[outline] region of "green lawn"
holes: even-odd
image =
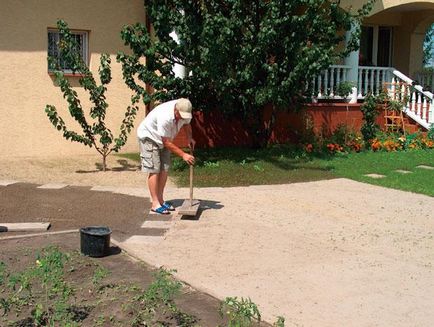
[[[434,169],[428,169],[416,168],[421,165],[434,167],[434,150],[414,150],[404,152],[380,152],[376,153],[372,152],[367,152],[356,154],[350,154],[345,157],[335,158],[330,162],[333,173],[337,176],[344,177],[359,181],[382,186],[420,193],[434,196]],[[380,179],[374,179],[363,175],[371,173],[387,176]],[[395,171],[398,170],[403,170],[412,172],[406,174]]]
[[[415,150],[404,152],[379,153],[370,152],[354,153],[345,155],[315,157],[289,147],[280,146],[266,149],[256,150],[241,148],[233,148],[202,150],[197,150],[195,154],[197,161],[194,171],[194,185],[200,187],[223,186],[222,187],[303,182],[343,177],[363,182],[430,195],[434,197],[434,170],[415,168],[420,165],[434,166],[434,150]],[[180,159],[175,157],[171,174],[178,186],[188,186],[189,180],[188,166]],[[381,179],[374,179],[363,175],[372,173],[386,175]],[[124,154],[123,156],[138,161],[138,154]],[[406,175],[395,171],[398,170],[412,171]]]

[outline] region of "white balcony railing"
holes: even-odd
[[[327,98],[339,98],[336,94],[336,90],[338,85],[343,82],[346,82],[348,73],[351,67],[343,65],[332,65],[327,69],[321,72],[322,73],[312,80],[313,89],[313,96],[318,99]]]
[[[358,92],[358,98],[363,98],[369,93],[374,95],[378,95],[381,91],[385,82],[391,82],[392,78],[392,73],[390,67],[377,67],[363,66],[359,66],[358,73],[358,80],[357,84]]]
[[[319,99],[328,98],[339,98],[336,93],[336,91],[340,83],[348,81],[348,73],[351,68],[350,66],[342,65],[332,65],[315,78],[312,80],[313,90],[313,96]],[[362,99],[370,92],[376,95],[380,93],[382,86],[384,82],[390,82],[392,79],[392,75],[390,67],[376,67],[360,66],[358,70],[358,80],[354,86],[358,89],[358,98]]]
[[[425,71],[421,72],[417,72],[413,75],[418,84],[424,87],[424,89],[431,92],[432,93],[434,93],[434,71]]]
[[[434,107],[433,92],[425,91],[422,86],[392,67],[381,67],[359,66],[358,71],[358,79],[355,86],[357,89],[357,99],[363,99],[368,93],[378,95],[384,87],[384,83],[388,82],[389,88],[396,84],[403,83],[411,86],[408,91],[409,97],[409,101],[404,111],[411,118],[427,129],[434,125]],[[317,99],[339,99],[336,93],[336,91],[340,83],[348,81],[348,73],[351,67],[343,65],[332,65],[329,69],[325,70],[318,76],[312,80],[313,97]],[[389,90],[390,92],[395,90]]]

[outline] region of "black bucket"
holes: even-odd
[[[91,226],[87,227],[80,228],[80,233],[81,253],[88,256],[93,257],[102,257],[108,255],[110,251],[110,235],[112,231],[109,227],[101,226]]]

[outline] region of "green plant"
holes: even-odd
[[[353,88],[355,85],[353,82],[349,81],[346,81],[339,83],[336,88],[336,94],[342,97],[343,98],[347,98],[352,92]]]
[[[137,313],[132,324],[134,326],[150,325],[151,326],[158,325],[158,322],[165,318],[167,314],[172,318],[176,320],[178,326],[191,326],[198,320],[193,316],[179,310],[174,301],[175,297],[180,294],[182,286],[180,282],[173,278],[172,274],[176,270],[171,270],[169,271],[161,268],[153,274],[155,279],[149,286],[144,293],[136,297],[135,300],[141,302],[141,308]]]
[[[227,317],[228,321],[227,327],[248,327],[255,323],[259,324],[261,320],[261,316],[256,304],[252,302],[250,298],[247,299],[243,298],[238,299],[237,297],[227,297],[221,304],[220,311],[221,317]]]
[[[374,141],[371,146],[374,150],[395,151],[400,150],[409,150],[426,149],[430,149],[434,148],[434,141],[429,139],[425,134],[420,132],[416,132],[411,134],[403,135],[401,133],[385,132],[380,132]]]
[[[24,306],[33,305],[35,309],[31,312],[35,326],[54,326],[58,325],[67,326],[74,326],[73,316],[68,301],[70,297],[74,292],[72,288],[64,279],[64,268],[65,262],[69,260],[69,256],[59,251],[57,247],[50,246],[43,249],[38,255],[34,266],[28,268],[9,277],[9,286],[13,293],[3,302],[3,308],[5,312],[15,307],[19,310]],[[42,296],[40,301],[36,302],[36,293],[40,288],[42,292]]]
[[[145,293],[143,298],[149,303],[157,305],[163,304],[165,305],[172,304],[173,298],[178,295],[181,289],[182,285],[181,283],[173,278],[172,273],[177,272],[174,270],[169,271],[162,268],[153,274],[155,279],[153,283],[149,286]]]
[[[362,115],[363,113],[363,123],[361,128],[361,132],[366,146],[369,147],[370,143],[374,139],[376,135],[379,130],[379,126],[376,122],[376,118],[378,115],[377,104],[378,106],[378,100],[372,94],[368,94],[365,98],[365,100],[361,107]],[[382,96],[380,101],[385,101]]]
[[[99,77],[101,84],[98,85],[92,73],[76,50],[77,46],[76,41],[71,34],[67,24],[63,20],[59,20],[57,24],[61,37],[59,44],[60,52],[61,56],[72,70],[80,74],[79,83],[90,95],[90,99],[93,105],[90,109],[90,118],[95,121],[91,124],[84,113],[83,108],[76,91],[72,89],[59,64],[55,58],[48,57],[50,69],[54,72],[56,83],[60,88],[64,97],[67,101],[70,115],[75,119],[82,129],[83,135],[67,128],[65,122],[60,116],[55,106],[49,105],[45,106],[45,111],[50,121],[55,128],[63,133],[65,139],[80,143],[90,147],[94,147],[98,153],[102,155],[102,165],[104,172],[106,169],[106,158],[112,151],[117,152],[124,146],[131,131],[138,108],[137,106],[128,106],[124,118],[120,127],[120,135],[115,139],[111,131],[106,125],[105,121],[108,105],[105,94],[108,85],[112,79],[110,66],[111,60],[109,54],[102,54],[100,58]]]
[[[94,326],[103,326],[105,324],[106,320],[104,315],[99,315],[96,319],[95,321],[94,319]]]
[[[298,104],[304,102],[312,81],[321,71],[357,48],[360,34],[360,23],[369,13],[375,1],[369,0],[357,11],[342,10],[339,1],[306,0],[233,1],[145,0],[145,6],[156,37],[152,37],[144,24],[127,25],[122,31],[122,38],[133,53],[119,53],[117,58],[122,64],[125,82],[147,104],[155,100],[161,101],[181,97],[189,97],[199,110],[212,110],[217,107],[221,114],[242,119],[257,147],[264,147],[269,144],[271,133],[276,120],[275,114],[284,108],[296,109]],[[184,78],[176,77],[172,69],[176,64],[185,66],[186,73]],[[351,30],[355,27],[346,46],[342,46],[345,36],[342,32]],[[263,124],[265,105],[269,105],[270,113]],[[173,31],[178,35],[179,43],[170,36]],[[149,85],[155,92],[149,93],[145,85]]]
[[[6,265],[4,262],[0,261],[0,286],[3,286],[7,276]]]
[[[434,24],[431,24],[431,25],[428,29],[425,35],[423,47],[423,64],[426,65],[432,64],[433,55],[434,37]]]
[[[277,320],[273,325],[273,327],[285,327],[285,318],[281,316],[279,316]]]
[[[203,165],[206,167],[213,168],[218,168],[219,166],[219,162],[217,162],[205,161]]]
[[[99,286],[102,280],[110,274],[109,270],[106,269],[106,268],[99,266],[95,269],[93,276],[92,277],[92,282],[94,286]]]
[[[432,125],[428,131],[427,134],[427,138],[430,140],[434,141],[434,125]]]
[[[389,99],[387,102],[387,108],[394,111],[399,112],[403,110],[405,105],[408,101],[407,97],[402,100],[395,100]]]
[[[255,164],[253,167],[255,171],[262,172],[263,172],[266,170],[260,166]]]
[[[172,166],[171,168],[175,171],[181,171],[185,170],[189,166],[185,161],[180,158],[176,156],[176,157],[173,158],[172,162]]]

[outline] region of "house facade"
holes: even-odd
[[[70,118],[67,101],[63,99],[60,89],[54,85],[54,77],[48,71],[47,56],[49,52],[53,53],[56,39],[56,23],[59,18],[65,20],[81,45],[81,50],[85,59],[94,73],[98,72],[100,53],[110,53],[113,78],[106,93],[108,105],[107,124],[116,136],[126,108],[130,102],[131,92],[123,82],[121,67],[116,61],[117,51],[126,50],[119,34],[123,25],[146,21],[143,0],[94,0],[90,1],[80,0],[71,1],[65,0],[2,0],[0,15],[0,155],[17,156],[71,156],[77,154],[93,153],[93,149],[63,139],[62,134],[53,128],[44,110],[47,104],[55,105],[69,129],[81,132],[80,127]],[[69,77],[70,82],[78,93],[85,112],[89,112],[89,95],[78,85],[78,77]],[[124,150],[129,151],[137,151],[137,143],[133,132]],[[143,110],[138,115],[137,119],[143,118]]]
[[[55,105],[69,128],[80,132],[79,126],[69,117],[67,104],[48,69],[47,54],[56,54],[56,20],[61,19],[66,21],[80,42],[82,54],[93,72],[97,74],[100,54],[105,52],[111,55],[113,81],[108,85],[107,98],[108,105],[107,124],[116,135],[125,110],[130,101],[131,92],[123,83],[121,68],[115,59],[117,51],[126,50],[120,37],[122,25],[145,21],[146,15],[142,0],[78,0],[74,1],[60,0],[2,0],[0,20],[0,154],[15,156],[67,156],[79,154],[93,153],[92,149],[64,140],[60,132],[53,128],[44,111],[46,104]],[[355,103],[349,105],[313,104],[308,108],[315,118],[317,127],[327,124],[332,128],[340,123],[348,123],[357,129],[361,118],[359,104],[369,92],[378,93],[385,82],[415,84],[405,113],[426,129],[434,123],[433,103],[434,78],[421,75],[424,37],[429,26],[434,23],[434,0],[377,0],[371,14],[363,22],[360,49],[341,62],[334,65],[313,80],[313,98],[320,103],[322,98],[333,99],[336,95],[336,89],[340,82],[351,81],[354,86],[352,98]],[[226,142],[230,139],[225,135],[210,136],[209,130],[217,130],[208,124],[213,122],[202,117],[195,123],[196,133],[202,137],[201,143],[205,146],[234,145]],[[70,82],[78,93],[86,113],[89,107],[88,96],[78,84],[78,77],[69,77]],[[343,0],[340,5],[347,10],[355,10],[363,4],[363,0]],[[124,151],[138,151],[133,130]],[[237,144],[243,144],[244,134],[234,139]],[[136,123],[144,117],[144,110],[140,110]],[[280,120],[284,126],[288,126],[287,122]],[[286,139],[276,137],[276,141]]]
[[[324,98],[336,97],[336,90],[339,84],[347,81],[353,83],[354,88],[352,98],[353,103],[363,99],[369,92],[376,95],[386,86],[391,94],[402,92],[408,93],[409,99],[405,109],[406,115],[420,125],[423,129],[427,129],[434,124],[433,98],[434,86],[434,75],[423,72],[423,45],[426,32],[434,22],[434,1],[430,0],[421,1],[401,0],[377,0],[373,9],[368,17],[363,20],[361,28],[360,49],[350,54],[345,60],[332,66],[311,82],[314,86],[312,97],[320,101]],[[364,1],[360,0],[354,1],[345,0],[340,3],[345,10],[356,10],[361,7]]]

